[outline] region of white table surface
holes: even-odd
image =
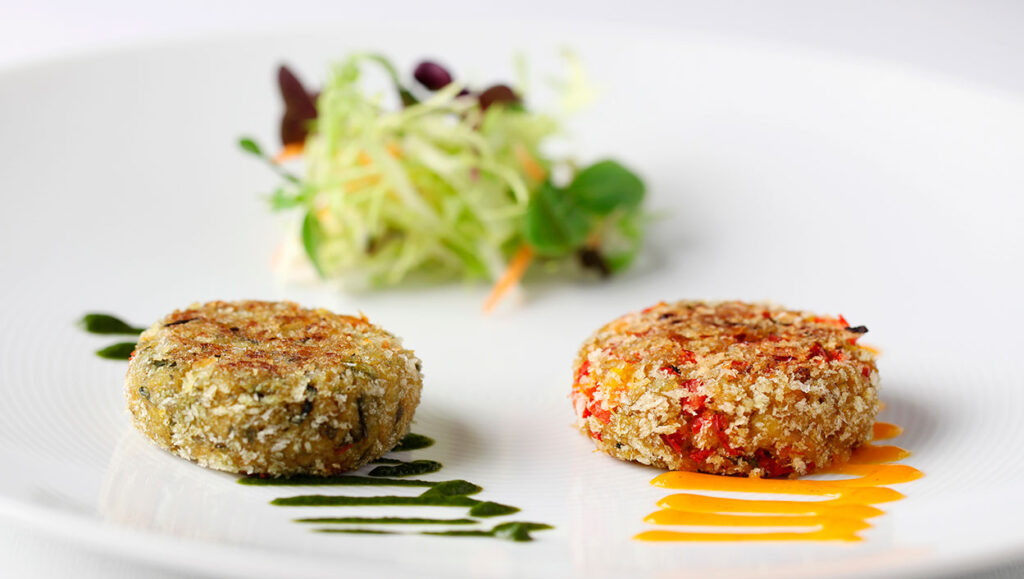
[[[35,0],[28,2],[5,0],[0,5],[0,69],[30,65],[34,62],[140,43],[252,30],[276,30],[318,22],[359,22],[466,20],[554,21],[570,26],[575,22],[618,23],[752,38],[852,58],[882,61],[1024,100],[1024,2],[1009,0],[969,1],[876,0],[842,1],[801,0],[700,2],[688,0],[577,0],[573,1],[539,0],[493,3],[482,0],[389,0],[385,2],[349,2],[322,0],[178,0],[161,4],[131,0]],[[117,578],[175,578],[184,576],[95,553],[21,525],[0,520],[0,578],[38,577]],[[986,579],[1024,578],[1023,563],[972,574]]]

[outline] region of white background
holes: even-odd
[[[152,42],[243,31],[288,29],[310,24],[403,21],[422,22],[425,26],[434,21],[466,21],[468,27],[483,21],[542,21],[564,23],[568,28],[579,22],[619,23],[633,27],[653,26],[676,30],[682,35],[694,31],[762,40],[850,58],[882,61],[1024,99],[1024,2],[1004,1],[972,2],[926,1],[750,1],[724,2],[595,0],[566,2],[523,0],[490,4],[482,0],[352,2],[297,0],[204,1],[182,0],[160,4],[123,0],[3,2],[0,6],[0,68],[25,66],[38,61]],[[19,526],[0,521],[0,577],[77,577],[81,578],[174,577],[178,575],[104,557]],[[1024,577],[1024,564],[986,572],[985,578]]]

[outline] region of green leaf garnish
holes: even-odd
[[[612,242],[608,244],[604,254],[605,260],[613,274],[622,270],[630,265],[639,252],[643,240],[644,226],[646,218],[637,208],[626,212],[616,218],[610,229],[609,236],[614,238]]]
[[[299,178],[286,170],[272,158],[263,152],[263,150],[254,139],[248,137],[244,137],[239,140],[239,147],[246,152],[260,158],[265,162],[284,179],[294,184],[298,184],[301,182]]]
[[[586,238],[591,226],[590,216],[579,208],[565,190],[561,190],[546,182],[539,187],[528,205],[523,224],[523,233],[526,240],[539,254],[552,257],[565,255],[583,243]]]
[[[598,215],[605,216],[618,209],[629,210],[640,206],[644,198],[645,188],[643,181],[633,173],[615,161],[605,160],[594,164],[580,171],[566,189],[575,203],[581,208]]]
[[[301,206],[306,203],[306,196],[304,191],[296,192],[291,192],[279,187],[270,195],[269,200],[272,210],[286,210]]]
[[[242,150],[259,157],[264,157],[264,154],[260,146],[256,143],[254,139],[246,137],[244,137],[239,140],[239,145]]]
[[[319,258],[319,248],[325,237],[322,225],[316,216],[312,209],[307,212],[302,224],[301,237],[305,251],[311,263],[321,278],[325,277]]]
[[[407,107],[418,103],[419,101],[405,86],[402,82],[396,68],[389,59],[379,54],[365,54],[365,58],[378,64],[387,72],[399,95],[403,106]]]
[[[135,335],[140,334],[146,329],[134,327],[120,319],[112,315],[101,313],[87,313],[79,320],[78,325],[87,332],[95,334],[110,335]]]

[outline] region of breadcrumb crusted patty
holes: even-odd
[[[126,381],[127,405],[139,430],[164,449],[206,467],[237,473],[280,475],[337,473],[354,469],[385,454],[407,434],[421,391],[420,361],[395,336],[370,323],[366,318],[340,315],[321,309],[307,309],[290,302],[214,302],[193,305],[168,315],[142,333],[130,363]]]
[[[671,469],[733,475],[783,476],[809,473],[847,460],[853,448],[869,440],[879,405],[876,389],[879,379],[873,352],[856,344],[866,327],[850,327],[842,317],[830,318],[765,304],[683,301],[671,304],[663,302],[639,312],[630,313],[602,327],[584,343],[575,361],[572,399],[580,430],[595,440],[598,449],[620,459]]]

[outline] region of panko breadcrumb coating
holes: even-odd
[[[360,317],[343,316],[321,309],[307,309],[290,302],[215,302],[194,305],[170,314],[142,333],[131,360],[126,380],[127,404],[137,427],[160,447],[203,466],[235,473],[276,475],[308,474],[327,475],[354,469],[387,453],[408,431],[421,391],[420,361],[394,336]]]
[[[614,457],[673,470],[770,477],[802,475],[847,461],[853,448],[868,441],[879,406],[876,389],[879,379],[873,352],[856,344],[865,327],[850,327],[845,320],[782,309],[773,305],[726,302],[681,301],[673,304],[663,303],[622,317],[602,327],[584,343],[575,361],[572,399],[580,430],[595,440],[598,449]]]

